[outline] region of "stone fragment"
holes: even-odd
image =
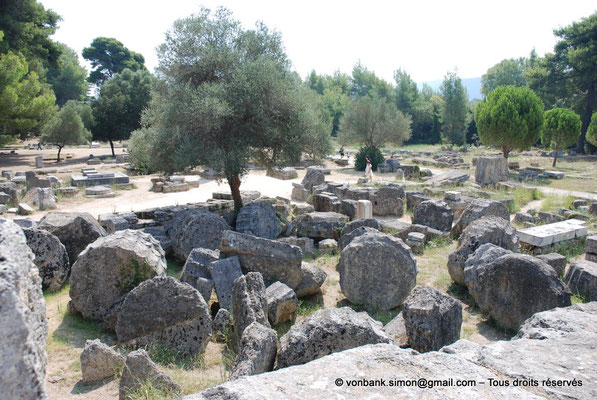
[[[255,202],[246,205],[239,211],[236,221],[236,231],[239,232],[269,239],[276,239],[282,231],[282,226],[272,205],[265,202]]]
[[[231,298],[235,281],[238,277],[242,276],[242,272],[238,257],[233,256],[225,259],[214,261],[210,264],[210,273],[213,280],[219,304],[221,308],[230,309],[231,303]]]
[[[404,209],[405,190],[399,185],[392,184],[378,189],[375,195],[373,203],[373,215],[385,216],[390,215],[400,217],[402,217]]]
[[[273,369],[275,357],[277,352],[277,336],[276,331],[257,322],[252,322],[244,331],[240,343],[240,351],[237,357],[229,379],[233,380],[243,376],[255,375],[270,371]]]
[[[315,212],[302,215],[297,219],[297,236],[308,237],[316,240],[331,239],[337,240],[343,227],[348,223],[348,217],[339,213],[331,212]]]
[[[373,215],[373,210],[371,201],[367,200],[358,200],[357,205],[356,220],[363,219],[371,219]]]
[[[298,300],[294,291],[284,284],[280,282],[276,282],[266,288],[266,295],[268,310],[268,318],[271,325],[274,326],[291,319],[298,308]]]
[[[266,295],[266,289],[261,274],[257,272],[251,272],[236,279],[232,295],[232,312],[234,321],[235,335],[238,344],[242,337],[244,331],[251,323],[256,322],[264,325],[269,328],[268,315],[268,307]]]
[[[330,354],[369,344],[382,343],[389,343],[391,339],[383,332],[381,323],[372,319],[366,312],[358,313],[348,307],[341,308],[328,308],[319,310],[300,323],[293,325],[290,329],[280,340],[280,347],[277,358],[276,369],[284,368],[294,365],[303,364]]]
[[[559,277],[564,277],[565,270],[567,263],[566,257],[560,254],[556,253],[548,253],[550,254],[540,255],[536,257],[540,259],[545,262],[553,268],[556,272]]]
[[[296,294],[300,298],[317,293],[327,278],[327,274],[323,270],[312,264],[304,262],[302,262],[301,267],[301,281],[298,286],[294,289]]]
[[[32,207],[25,203],[19,203],[18,206],[18,214],[21,215],[28,215],[33,214],[35,210]]]
[[[325,177],[323,172],[319,169],[309,167],[306,174],[301,183],[306,191],[311,191],[315,185],[317,186],[325,182]]]
[[[397,316],[384,326],[383,330],[388,336],[393,344],[400,347],[405,348],[409,347],[409,342],[404,319],[402,311]]]
[[[327,239],[320,241],[318,244],[318,250],[320,255],[329,254],[327,255],[332,255],[337,253],[338,251],[338,244],[336,240],[332,239]]]
[[[422,202],[415,207],[413,211],[413,224],[419,224],[443,231],[450,231],[453,219],[453,212],[446,202],[439,200],[428,200]]]
[[[165,374],[159,370],[155,364],[151,360],[149,356],[145,350],[141,349],[128,353],[119,386],[119,400],[129,400],[130,396],[145,385],[150,384],[153,388],[162,393],[162,396],[171,397],[175,396],[180,393],[181,387]]]
[[[585,298],[590,301],[597,301],[597,263],[585,260],[576,260],[571,265],[564,279],[573,294],[577,294]]]
[[[299,247],[301,250],[303,258],[304,257],[314,258],[314,240],[306,237],[298,237],[290,236],[292,237],[279,238],[278,241]]]
[[[455,221],[451,231],[452,236],[458,238],[469,224],[483,217],[492,216],[500,217],[506,220],[510,221],[510,215],[505,205],[497,201],[478,199],[474,199],[462,213],[459,218]]]
[[[200,248],[196,248],[191,251],[185,263],[180,276],[180,281],[189,284],[200,292],[206,303],[210,300],[213,283],[211,275],[211,269],[210,264],[215,261],[219,260],[219,250],[213,250]]]
[[[224,232],[229,231],[230,227],[222,217],[214,213],[194,210],[178,212],[171,220],[164,224],[166,231],[172,242],[174,255],[181,260],[186,260],[191,251],[195,248],[218,249]]]
[[[224,308],[220,308],[213,319],[212,324],[212,335],[217,337],[218,335],[225,336],[232,327],[232,318],[231,314],[228,310]]]
[[[478,157],[475,172],[475,182],[481,185],[494,185],[500,182],[508,181],[508,163],[506,158],[502,157]]]
[[[42,282],[42,290],[56,291],[63,287],[67,280],[70,269],[70,265],[68,255],[65,247],[56,236],[46,231],[37,229],[22,229],[27,239],[27,246],[32,250],[35,257],[34,262],[38,269]]]
[[[340,285],[343,293],[353,304],[361,304],[386,310],[393,308],[401,304],[415,285],[417,271],[416,262],[409,247],[401,240],[379,232],[368,232],[354,239],[342,250],[338,266],[340,277]]]
[[[124,366],[125,362],[125,357],[97,339],[86,341],[85,347],[80,356],[82,377],[83,382],[92,382],[115,376]]]

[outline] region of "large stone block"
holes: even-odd
[[[236,221],[236,231],[252,235],[269,239],[276,239],[282,231],[282,226],[277,216],[274,208],[271,204],[264,202],[255,202],[244,206],[238,214]]]
[[[597,301],[597,263],[585,260],[577,260],[571,264],[564,280],[571,290],[573,294],[577,294],[591,301]]]
[[[481,185],[493,185],[499,182],[503,182],[508,180],[508,163],[506,158],[502,157],[479,157],[477,161],[475,173],[475,182]]]
[[[38,229],[24,229],[23,231],[27,239],[27,244],[33,252],[35,256],[34,262],[38,269],[42,282],[42,290],[56,291],[63,287],[67,280],[70,269],[70,265],[68,255],[65,247],[56,236],[46,231]]]
[[[420,203],[413,209],[413,224],[418,224],[423,225],[442,231],[446,232],[451,230],[453,219],[453,211],[446,202],[439,200],[428,200]]]

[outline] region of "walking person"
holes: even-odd
[[[342,160],[345,154],[344,151],[344,146],[342,145],[339,151],[339,153]]]
[[[373,182],[373,177],[371,160],[370,160],[369,156],[366,156],[366,167],[364,176],[367,178],[368,178],[369,182]]]

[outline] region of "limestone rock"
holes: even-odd
[[[107,233],[89,213],[76,213],[52,211],[47,214],[40,220],[37,228],[45,230],[55,235],[66,248],[71,266],[75,263],[80,253],[91,243],[95,241],[99,238],[107,235]]]
[[[226,231],[223,236],[221,242],[220,251],[228,256],[236,255],[239,259],[243,271],[260,272],[266,282],[270,282],[281,281],[293,289],[297,287],[301,280],[301,275],[300,268],[302,260],[302,255],[299,248],[285,243],[231,231]]]
[[[214,261],[210,264],[211,275],[214,283],[219,304],[221,308],[230,309],[231,303],[231,298],[235,280],[241,276],[242,276],[242,272],[238,257],[234,256],[222,260]]]
[[[252,235],[269,239],[276,239],[282,231],[282,226],[272,205],[265,202],[255,202],[244,206],[238,214],[236,221],[236,231],[242,233],[250,234]]]
[[[219,250],[213,250],[200,248],[196,248],[191,251],[185,263],[180,277],[180,281],[189,284],[200,292],[206,303],[209,303],[213,285],[211,274],[210,264],[215,261],[219,260]]]
[[[302,236],[311,238],[316,240],[331,239],[339,239],[341,231],[348,221],[349,219],[347,216],[333,212],[314,212],[302,215],[297,220],[297,236]]]
[[[373,215],[385,216],[389,215],[393,216],[402,217],[404,210],[404,206],[405,190],[399,185],[392,184],[381,188],[376,192],[374,201],[373,202]]]
[[[406,329],[404,317],[402,312],[401,312],[383,327],[383,331],[388,335],[390,339],[393,344],[400,347],[405,348],[409,347],[409,341]]]
[[[99,239],[90,244],[81,254],[71,269],[70,284],[70,293],[72,310],[80,313],[86,318],[103,320],[111,306],[144,280],[166,275],[166,262],[164,253],[158,242],[149,235],[139,231],[123,230]]]
[[[364,226],[372,228],[381,231],[382,227],[378,220],[371,218],[366,219],[358,219],[351,222],[346,225],[343,230],[342,233],[343,236],[349,234],[356,229]]]
[[[186,260],[191,251],[195,248],[218,249],[224,232],[227,232],[230,228],[224,219],[218,215],[210,212],[193,210],[179,212],[174,218],[167,222],[164,226],[168,235],[172,241],[174,255],[181,260]]]
[[[548,253],[550,254],[540,255],[536,257],[540,259],[545,262],[553,268],[556,272],[559,277],[563,276],[566,268],[567,262],[566,257],[560,254],[556,253]]]
[[[242,376],[254,375],[264,373],[272,370],[277,350],[277,336],[276,331],[257,322],[252,322],[244,331],[240,343],[240,351],[235,361],[235,364],[231,372],[230,380],[234,380]]]
[[[163,392],[169,397],[180,393],[181,389],[179,385],[156,367],[145,350],[141,349],[128,354],[122,376],[120,380],[119,391],[119,400],[127,400],[131,394],[140,388],[143,383],[150,382],[153,387]]]
[[[257,322],[266,326],[270,327],[268,320],[268,307],[266,295],[266,289],[261,274],[257,272],[251,272],[236,279],[234,286],[232,297],[232,310],[235,328],[235,334],[238,343],[242,337],[244,331],[252,322]]]
[[[422,202],[415,207],[413,211],[413,224],[421,224],[445,232],[451,230],[453,219],[453,212],[446,202],[439,200],[428,200]]]
[[[320,255],[326,254],[331,255],[335,255],[338,251],[338,243],[336,240],[332,239],[324,239],[318,243],[318,251]]]
[[[499,201],[495,201],[479,199],[474,199],[462,213],[459,218],[455,221],[451,231],[452,236],[459,237],[467,226],[471,224],[472,222],[484,217],[493,216],[500,217],[508,221],[510,220],[510,215],[505,205]]]
[[[558,278],[556,272],[548,265],[542,261],[532,256],[516,254],[509,254],[498,258],[489,264],[484,264],[472,269],[468,269],[465,278],[470,293],[482,312],[491,315],[501,327],[508,329],[518,329],[523,322],[535,313],[557,307],[569,306],[571,292]]]
[[[300,298],[317,293],[327,278],[327,274],[323,270],[316,266],[312,264],[306,262],[302,262],[301,267],[301,280],[299,284],[295,289],[296,296]]]
[[[306,237],[298,237],[290,236],[292,237],[279,238],[278,241],[299,247],[301,250],[303,257],[314,257],[314,240]]]
[[[437,350],[456,341],[460,338],[460,332],[462,321],[462,306],[458,301],[430,287],[417,286],[405,301],[402,312],[410,346],[420,352],[425,352]]]
[[[82,378],[83,382],[93,382],[114,376],[125,364],[125,357],[97,339],[95,340],[87,340],[84,349],[80,355]]]
[[[597,301],[597,263],[585,260],[578,260],[572,263],[564,280],[573,293],[584,297],[590,301]]]
[[[343,293],[352,303],[375,307],[385,310],[393,308],[401,304],[415,285],[417,271],[416,262],[409,247],[401,240],[379,232],[369,232],[352,240],[349,245],[342,250],[338,266],[340,277],[340,285]]]
[[[492,262],[500,257],[510,254],[514,254],[510,251],[491,243],[485,243],[477,248],[466,260],[463,272],[463,284],[470,285],[474,285],[477,281],[470,279],[466,282],[466,275],[470,277],[475,276],[476,272],[471,270]],[[474,286],[470,286],[468,290],[474,290]]]
[[[303,364],[330,354],[369,344],[382,343],[389,343],[391,339],[383,332],[381,323],[374,320],[365,312],[358,313],[348,307],[341,308],[328,308],[317,311],[301,323],[293,325],[289,331],[281,338],[276,367],[283,368],[294,365]]]
[[[376,229],[366,226],[362,226],[352,230],[348,234],[343,234],[338,243],[341,251],[354,239],[367,233],[375,233],[380,231]]]
[[[67,280],[70,269],[70,265],[67,252],[65,247],[56,236],[46,231],[37,229],[23,229],[29,247],[33,252],[35,256],[34,262],[38,269],[42,282],[42,290],[56,291],[63,287]]]
[[[325,177],[323,173],[320,169],[312,168],[308,168],[306,174],[301,183],[307,191],[311,191],[315,185],[317,186],[325,182]]]
[[[298,308],[298,300],[294,291],[284,284],[280,282],[276,282],[266,288],[266,295],[268,310],[268,318],[271,325],[273,326],[291,319]]]
[[[20,227],[11,221],[0,219],[0,362],[0,397],[8,399],[18,399],[35,400],[48,398],[45,381],[47,358],[45,346],[48,332],[45,303],[41,289],[41,281],[37,268],[33,262],[33,254],[27,245],[25,236]]]
[[[502,157],[478,157],[475,172],[475,182],[481,185],[494,185],[499,182],[503,182],[508,180],[508,163],[506,158]]]
[[[496,245],[511,251],[516,251],[518,247],[518,238],[515,230],[508,220],[497,217],[484,217],[471,223],[465,230],[459,239],[457,249],[451,253],[448,258],[448,270],[453,281],[461,285],[465,285],[464,276],[464,269],[466,261],[470,255],[474,253],[481,245],[488,243]]]
[[[212,324],[212,335],[222,335],[226,334],[231,327],[231,315],[229,311],[224,308],[220,308],[213,319]]]
[[[172,254],[173,250],[172,241],[166,232],[163,226],[156,226],[154,227],[147,227],[141,230],[141,231],[150,235],[156,240],[157,240],[167,256]]]
[[[199,354],[204,350],[211,335],[212,323],[207,304],[197,290],[170,277],[157,277],[145,281],[130,292],[126,297],[121,307],[116,326],[116,332],[119,342],[128,342],[134,340],[136,346],[144,346],[159,343],[182,354],[189,355]]]

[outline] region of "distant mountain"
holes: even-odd
[[[482,99],[481,90],[481,77],[474,78],[463,78],[462,81],[463,84],[467,90],[469,100],[478,99]],[[418,84],[419,89],[421,89],[423,84],[424,83],[428,85],[436,92],[438,92],[443,80],[437,80],[435,81],[424,82]]]

